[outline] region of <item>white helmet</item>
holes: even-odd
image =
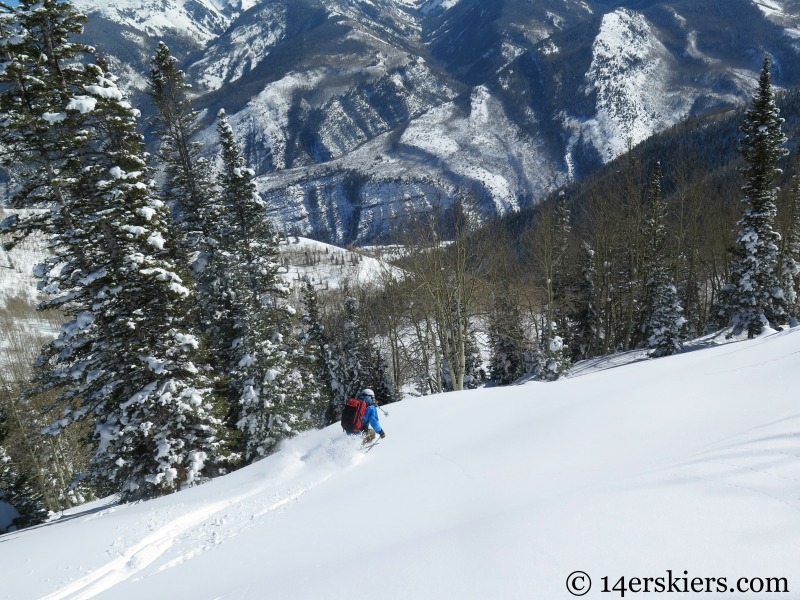
[[[358,395],[359,397],[364,398],[364,399],[369,398],[374,401],[375,399],[375,394],[373,390],[368,388],[364,388]]]

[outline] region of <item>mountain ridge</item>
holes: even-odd
[[[74,2],[89,15],[88,40],[100,48],[115,28],[125,33],[108,52],[110,64],[130,80],[129,87],[145,105],[147,61],[159,32],[179,60],[195,90],[197,106],[204,110],[206,128],[202,135],[212,155],[215,139],[213,116],[224,107],[257,174],[260,191],[280,204],[270,214],[280,228],[342,244],[359,243],[391,234],[375,223],[411,204],[413,211],[429,210],[464,193],[474,196],[486,217],[530,207],[556,187],[585,175],[656,133],[691,116],[734,106],[749,98],[764,53],[772,55],[777,87],[799,86],[800,1],[711,0],[700,6],[688,0],[587,1],[547,0],[533,4],[519,0],[372,0],[273,0],[228,3],[206,0],[151,0],[134,15],[125,0],[113,0],[100,10],[87,0]],[[157,30],[156,6],[176,27]]]

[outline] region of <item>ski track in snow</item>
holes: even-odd
[[[158,569],[159,571],[175,566],[224,541],[212,532],[210,536],[204,531],[214,526],[215,516],[235,505],[245,506],[245,502],[256,493],[251,493],[232,499],[211,504],[181,517],[166,525],[129,548],[118,557],[83,577],[42,598],[42,600],[87,600],[134,576],[152,564],[170,550],[176,542],[193,533],[199,533],[200,538],[211,538],[211,542],[203,544],[193,550],[170,561]],[[316,485],[312,485],[295,491],[245,518],[251,520],[281,508],[298,499]],[[234,531],[239,531],[247,526],[246,521],[242,521]],[[236,516],[242,518],[241,509]]]
[[[294,455],[295,460],[282,468],[265,483],[243,494],[206,505],[156,527],[156,531],[133,544],[123,542],[124,552],[104,565],[44,596],[39,600],[88,600],[135,576],[150,566],[174,548],[178,555],[156,568],[158,572],[173,568],[224,542],[256,524],[262,518],[286,507],[329,479],[333,474],[332,470],[306,484],[282,493],[278,492],[269,493],[284,480],[295,481],[298,476],[297,471],[307,464],[321,461],[340,468],[361,463],[365,458],[362,452],[348,452],[352,440],[333,440],[329,439],[304,453]]]
[[[90,598],[129,578],[152,563],[172,546],[175,536],[196,526],[216,513],[231,505],[228,501],[213,504],[188,514],[168,525],[162,527],[156,532],[142,539],[139,543],[132,546],[121,555],[100,568],[46,596],[41,600],[61,600],[65,599],[80,600]]]

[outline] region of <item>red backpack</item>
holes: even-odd
[[[363,427],[363,420],[367,407],[367,403],[363,400],[356,398],[350,398],[345,404],[342,415],[341,424],[345,432],[352,434],[361,432]]]

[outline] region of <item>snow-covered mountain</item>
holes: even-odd
[[[488,215],[528,206],[555,186],[586,173],[685,117],[732,106],[749,98],[765,52],[774,57],[773,80],[780,87],[800,85],[800,0],[617,0],[231,0],[108,0],[101,5],[89,0],[73,0],[91,18],[86,34],[136,91],[145,89],[147,64],[158,39],[164,39],[181,62],[196,91],[198,105],[207,110],[207,140],[214,141],[213,115],[225,108],[260,179],[258,184],[273,206],[271,216],[285,228],[344,244],[385,234],[403,214],[448,204],[459,190],[468,190]],[[139,100],[147,115],[146,97]]]
[[[0,536],[1,600],[85,600],[163,598],[174,600],[250,599],[414,600],[558,599],[591,587],[588,597],[627,597],[637,592],[675,597],[798,598],[800,423],[795,391],[800,383],[800,330],[796,329],[715,347],[713,338],[699,341],[685,354],[653,361],[636,354],[604,358],[582,367],[581,375],[562,380],[407,399],[387,407],[389,415],[380,417],[388,437],[366,453],[337,426],[306,433],[284,444],[280,452],[249,467],[194,488],[147,502],[115,505],[111,499],[76,509],[45,525]]]

